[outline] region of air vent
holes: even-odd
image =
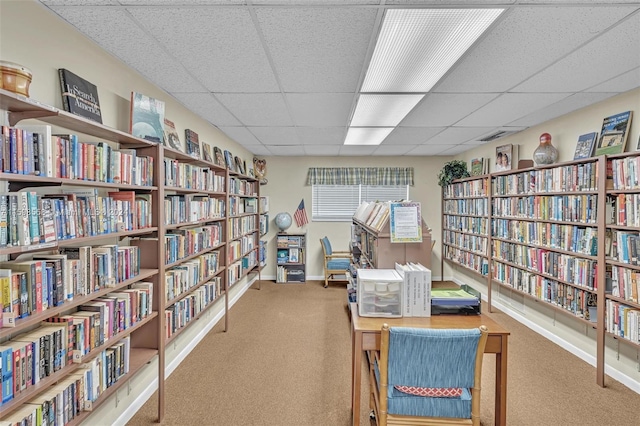
[[[487,136],[483,138],[479,139],[479,141],[484,142],[488,142],[516,133],[516,131],[498,131],[493,134]]]

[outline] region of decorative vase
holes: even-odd
[[[535,150],[533,154],[533,158],[537,165],[542,165],[551,164],[555,163],[558,157],[558,151],[551,143],[551,135],[548,133],[543,133],[540,137],[540,144]]]

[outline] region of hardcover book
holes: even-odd
[[[218,146],[214,147],[214,163],[219,166],[224,167],[225,167],[225,161],[224,156],[221,149]]]
[[[62,102],[64,110],[73,114],[84,117],[102,124],[102,120],[97,87],[93,84],[66,69],[62,68],[58,70],[61,88]]]
[[[596,147],[596,156],[607,154],[608,155],[621,153],[625,151],[626,143],[630,129],[632,116],[632,111],[628,111],[617,114],[604,118],[599,140]]]
[[[168,146],[179,151],[183,151],[181,142],[174,123],[166,118],[164,120],[164,142],[165,146]]]
[[[202,142],[202,149],[203,159],[208,162],[213,163],[214,161],[212,149],[211,145],[205,142]]]
[[[185,129],[186,143],[186,153],[196,158],[200,158],[200,146],[199,137],[197,133],[189,129]]]
[[[511,170],[515,160],[517,164],[517,157],[516,153],[512,144],[508,144],[496,147],[496,167],[495,171],[506,171]]]
[[[471,160],[471,175],[474,176],[479,176],[484,174],[484,160],[481,156],[480,158],[475,158]]]
[[[224,155],[226,167],[232,171],[236,171],[235,166],[235,162],[233,156],[231,152],[225,149],[224,154]]]
[[[236,171],[239,173],[244,175],[245,174],[243,161],[237,156],[234,157],[235,161]]]
[[[574,160],[582,159],[591,157],[594,151],[595,143],[598,137],[598,132],[592,132],[590,133],[581,135],[578,139],[574,156]]]
[[[134,136],[153,142],[160,143],[164,143],[164,125],[165,103],[161,101],[136,92],[131,92],[130,119],[130,133]]]

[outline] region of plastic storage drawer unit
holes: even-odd
[[[357,269],[357,286],[358,284],[357,297],[359,315],[365,317],[402,317],[402,287],[403,280],[395,270],[391,269]]]

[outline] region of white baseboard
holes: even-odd
[[[596,368],[596,357],[586,352],[569,342],[537,324],[494,298],[492,301],[492,306],[498,309],[535,332],[553,342]],[[605,363],[605,373],[634,391],[640,394],[640,382]],[[473,283],[464,283],[457,279],[451,279],[459,285],[465,284],[470,285],[475,288]],[[481,292],[482,301],[488,302],[487,295]]]

